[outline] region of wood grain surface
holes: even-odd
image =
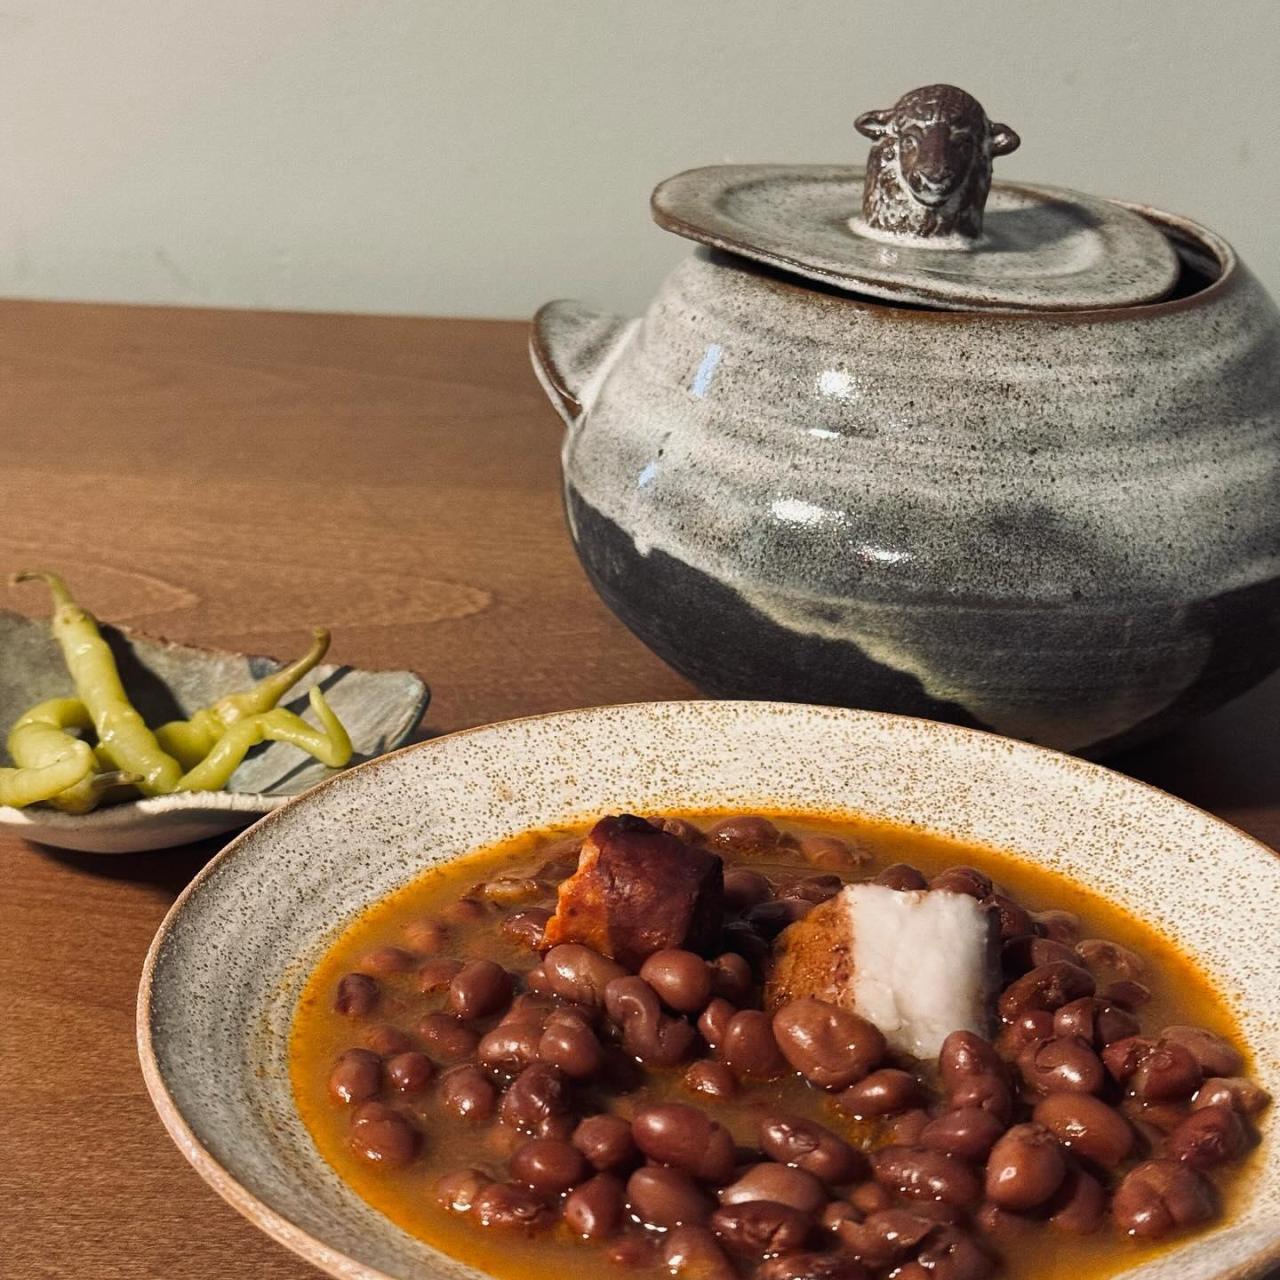
[[[296,652],[314,622],[333,627],[335,661],[419,670],[434,689],[425,735],[524,714],[607,702],[689,696],[694,691],[626,632],[591,594],[564,531],[558,484],[559,424],[528,370],[523,325],[497,322],[0,303],[0,574],[31,565],[62,569],[86,604],[104,617],[173,638],[281,655]],[[173,898],[218,845],[118,858],[63,854],[0,835],[0,1273],[9,1278],[305,1277],[316,1273],[240,1219],[197,1179],[164,1134],[145,1096],[134,1052],[133,1009],[137,976],[149,940]],[[1273,844],[1280,842],[1280,681],[1275,680],[1191,730],[1116,764],[1199,803]],[[39,615],[46,609],[38,590],[0,591],[0,603]]]

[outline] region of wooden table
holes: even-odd
[[[689,696],[693,691],[616,622],[588,589],[565,534],[558,490],[559,425],[527,366],[524,326],[515,323],[0,303],[0,574],[34,564],[61,568],[86,604],[105,617],[176,638],[281,655],[297,651],[314,622],[333,626],[335,659],[369,667],[410,667],[424,674],[435,691],[423,731],[432,734],[522,714],[616,701]],[[0,835],[0,1277],[45,1277],[305,1277],[316,1273],[231,1212],[190,1170],[163,1132],[143,1091],[133,1047],[134,985],[149,940],[176,893],[216,850],[216,844],[116,859],[57,853]],[[1119,763],[1129,771],[1188,797],[1274,844],[1280,842],[1280,681],[1275,680],[1182,736]],[[40,613],[40,593],[14,590],[0,602]]]

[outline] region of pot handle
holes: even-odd
[[[604,377],[622,346],[623,341],[638,322],[589,308],[576,301],[560,300],[545,304],[534,316],[530,337],[530,356],[541,385],[567,425],[571,427],[589,410]]]

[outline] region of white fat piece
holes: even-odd
[[[878,1027],[892,1048],[925,1060],[937,1057],[945,1036],[958,1029],[988,1036],[997,980],[992,913],[971,896],[943,890],[902,890],[866,883],[847,886],[840,895],[847,913],[847,932],[852,941],[850,991],[855,1011]]]

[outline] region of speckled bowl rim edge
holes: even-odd
[[[638,707],[673,708],[703,702],[781,712],[804,710],[841,711],[853,717],[903,723],[927,733],[994,739],[1035,755],[1042,755],[1088,774],[1115,774],[1135,786],[1165,798],[1220,825],[1274,859],[1280,854],[1262,841],[1204,809],[1144,781],[1066,753],[989,732],[917,717],[853,708],[835,708],[778,701],[673,699],[640,701],[554,711],[469,727],[396,749],[327,778],[287,800],[234,837],[204,865],[180,893],[161,922],[147,952],[140,976],[135,1019],[136,1043],[145,1088],[163,1126],[189,1164],[224,1201],[275,1241],[339,1280],[398,1280],[386,1273],[349,1257],[304,1231],[243,1187],[195,1137],[169,1092],[160,1071],[151,1038],[151,1000],[155,969],[161,948],[190,897],[263,826],[281,818],[292,807],[319,790],[363,770],[371,770],[400,755],[430,749],[438,743],[509,725]],[[1279,1242],[1214,1278],[1218,1280],[1263,1280],[1266,1269],[1280,1264]]]

